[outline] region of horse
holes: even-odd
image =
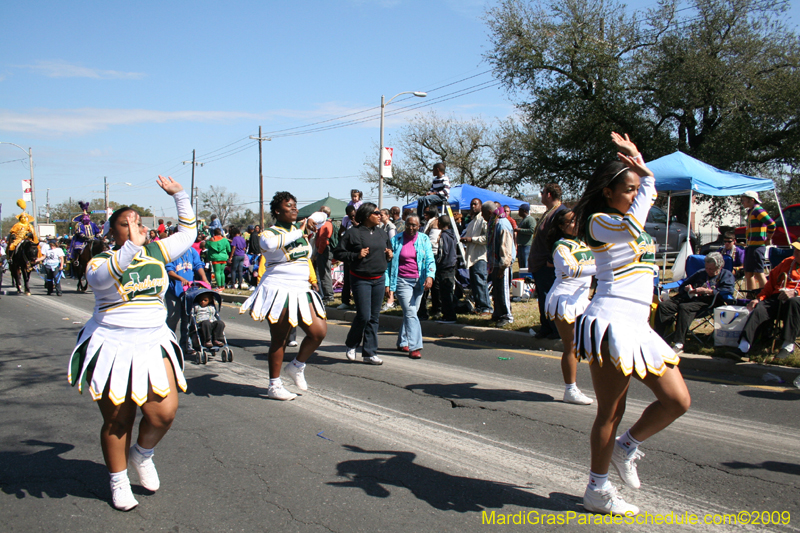
[[[25,294],[30,295],[29,285],[30,273],[34,268],[34,264],[38,254],[38,246],[32,241],[25,239],[18,243],[10,259],[10,272],[18,293],[22,293],[22,285],[24,281]]]
[[[78,259],[73,263],[74,271],[74,276],[77,281],[77,288],[78,292],[86,292],[88,288],[88,282],[85,276],[86,269],[92,258],[102,252],[106,249],[103,239],[94,239],[87,243],[78,255]]]

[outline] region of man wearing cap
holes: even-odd
[[[57,243],[56,238],[49,238],[47,248],[42,251],[44,255],[37,260],[37,262],[43,262],[46,276],[45,281],[45,285],[48,295],[51,295],[54,289],[58,297],[62,296],[62,291],[60,281],[61,273],[64,266],[65,254],[63,250]]]
[[[737,355],[741,356],[748,352],[754,340],[759,326],[766,321],[779,318],[784,321],[783,331],[778,333],[781,337],[781,348],[775,358],[781,361],[787,359],[795,350],[795,340],[800,334],[800,242],[796,241],[791,244],[793,255],[785,259],[771,271],[769,279],[757,297],[748,304],[749,316],[741,336]]]
[[[533,239],[533,235],[536,224],[536,220],[530,215],[530,204],[526,203],[522,203],[519,207],[518,213],[521,221],[514,230],[517,242],[518,263],[519,269],[527,268],[528,264],[528,257]]]
[[[776,228],[775,223],[761,205],[758,193],[754,191],[746,191],[742,196],[742,204],[748,210],[746,232],[746,244],[744,268],[746,284],[746,289],[750,291],[762,288],[766,284],[765,267],[765,251]]]

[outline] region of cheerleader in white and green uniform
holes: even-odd
[[[273,198],[269,207],[277,223],[260,234],[260,243],[265,264],[264,272],[257,288],[241,307],[240,313],[250,312],[251,317],[259,322],[268,319],[270,330],[269,369],[270,378],[267,392],[268,398],[285,401],[294,399],[297,395],[288,391],[283,385],[280,377],[285,347],[294,328],[298,326],[306,333],[296,358],[287,364],[283,371],[301,391],[309,389],[304,374],[306,362],[325,338],[327,331],[325,307],[319,295],[311,259],[311,247],[307,237],[315,232],[316,224],[309,218],[297,225],[297,199],[288,192],[277,192]]]
[[[545,309],[547,316],[556,326],[561,338],[563,347],[561,366],[565,387],[563,402],[581,405],[590,405],[594,401],[581,392],[576,383],[578,361],[575,356],[574,337],[574,326],[576,319],[582,315],[589,303],[589,294],[592,278],[595,272],[595,263],[593,253],[584,242],[576,238],[577,226],[574,211],[566,208],[556,214],[551,224],[548,236],[548,244],[553,252],[553,262],[555,269],[555,281],[545,299]]]
[[[589,361],[598,409],[591,433],[591,471],[583,502],[588,511],[615,514],[637,514],[640,509],[623,501],[608,480],[609,465],[613,464],[623,481],[634,489],[640,487],[635,461],[644,456],[637,448],[640,443],[666,427],[688,410],[691,399],[678,367],[679,357],[650,327],[649,320],[657,267],[655,263],[655,244],[643,226],[656,195],[655,178],[644,162],[636,147],[628,138],[612,132],[612,141],[617,145],[619,160],[601,165],[593,174],[581,199],[575,207],[579,235],[584,237],[595,256],[597,287],[596,294],[576,325],[575,332],[577,355]],[[627,392],[632,375],[652,390],[656,398],[629,430],[615,439],[625,408]]]
[[[114,249],[95,256],[88,265],[86,278],[94,293],[96,302],[93,316],[81,331],[69,362],[68,381],[82,392],[86,387],[99,406],[104,420],[101,432],[101,444],[106,464],[109,470],[113,504],[115,508],[128,511],[138,504],[131,490],[127,468],[136,470],[141,486],[155,492],[161,485],[152,459],[154,448],[170,428],[178,406],[177,388],[186,391],[186,381],[183,374],[183,357],[174,334],[166,325],[167,312],[163,299],[169,284],[165,265],[184,254],[196,238],[196,222],[189,197],[179,183],[159,175],[157,184],[175,199],[178,213],[178,230],[173,236],[145,245],[147,232],[135,210],[124,206],[113,213],[106,225],[116,244]],[[142,417],[136,442],[130,447],[137,407],[141,407]]]

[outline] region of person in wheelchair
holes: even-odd
[[[734,355],[743,356],[749,351],[754,341],[759,327],[766,321],[779,319],[783,321],[782,331],[777,331],[775,335],[781,338],[781,347],[774,359],[781,361],[788,359],[795,351],[795,341],[800,334],[800,241],[796,241],[791,244],[793,255],[783,260],[779,265],[772,269],[768,280],[756,298],[748,303],[750,314],[743,330],[738,348],[738,353],[734,351]]]
[[[717,252],[712,252],[705,257],[705,267],[686,279],[679,289],[678,294],[674,297],[660,302],[656,311],[654,330],[663,338],[668,327],[674,322],[676,323],[672,347],[676,353],[682,353],[687,332],[697,314],[725,304],[727,299],[732,298],[735,282],[733,273],[723,268],[724,262],[722,255]]]

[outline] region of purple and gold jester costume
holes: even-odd
[[[89,203],[85,202],[78,202],[83,212],[72,219],[77,225],[69,247],[69,256],[71,261],[76,261],[87,243],[96,238],[100,238],[102,235],[101,231],[98,227],[91,219],[88,211],[89,207]]]

